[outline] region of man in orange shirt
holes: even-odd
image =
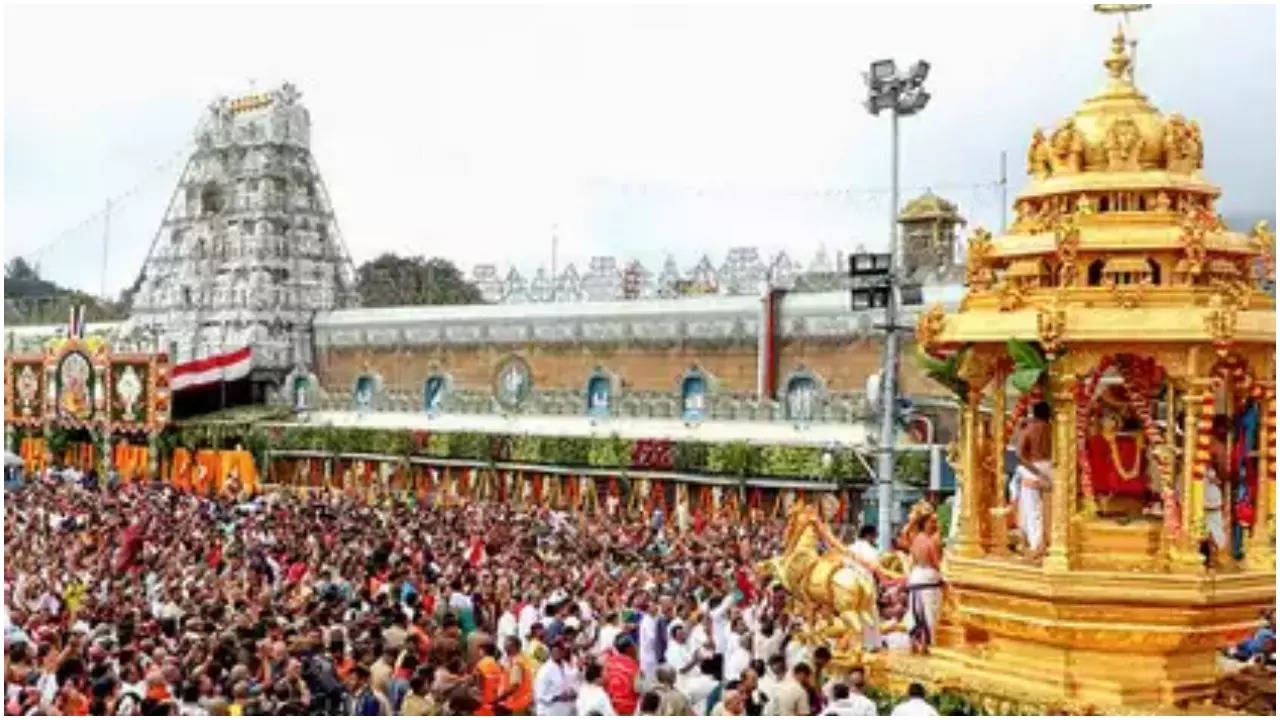
[[[521,652],[521,642],[515,636],[510,636],[505,639],[504,648],[507,660],[506,667],[506,686],[499,698],[498,704],[503,714],[522,715],[528,713],[533,701],[533,681],[535,672],[534,663],[529,657]]]
[[[497,649],[492,640],[485,638],[479,648],[480,659],[476,662],[474,670],[480,690],[480,706],[475,715],[494,715],[498,699],[503,689],[503,671],[497,659]]]

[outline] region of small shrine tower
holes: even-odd
[[[955,204],[935,195],[931,190],[907,203],[899,215],[903,250],[903,264],[908,278],[934,272],[939,278],[947,278],[959,273],[956,257],[958,229],[966,224],[958,212]]]
[[[286,83],[274,91],[212,102],[196,130],[196,147],[183,173],[142,270],[131,319],[135,333],[153,336],[176,364],[251,347],[255,374],[265,371],[277,381],[293,367],[310,364],[310,323],[315,312],[356,305],[354,269],[338,232],[334,212],[310,149],[310,117],[295,87]]]
[[[1051,131],[1034,131],[1027,154],[1029,183],[1016,201],[1016,221],[1002,238],[978,229],[968,242],[965,298],[954,314],[935,306],[919,317],[916,335],[932,373],[945,377],[962,402],[962,428],[953,455],[961,486],[958,526],[943,563],[949,598],[934,653],[916,675],[998,697],[1068,709],[1157,708],[1203,695],[1215,680],[1218,650],[1252,631],[1261,609],[1275,604],[1276,301],[1262,288],[1274,275],[1274,237],[1263,222],[1246,235],[1228,228],[1214,207],[1222,191],[1202,176],[1204,140],[1195,121],[1157,111],[1133,83],[1124,34],[1118,29],[1105,62],[1106,87]],[[1006,451],[1034,414],[1044,417],[1050,455],[1041,466],[1045,483],[1028,482],[1026,469],[1006,467]]]

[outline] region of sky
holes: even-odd
[[[1034,127],[1053,127],[1104,85],[1103,60],[1117,21],[1080,6],[807,7],[661,6],[96,6],[75,8],[7,5],[3,17],[4,256],[37,259],[44,276],[81,289],[114,294],[132,282],[146,256],[204,108],[214,99],[294,82],[312,114],[312,148],[355,263],[385,252],[448,257],[468,273],[479,262],[531,272],[551,262],[552,235],[558,236],[560,268],[571,262],[582,272],[593,254],[637,258],[656,271],[669,253],[686,269],[706,253],[718,265],[731,247],[754,246],[807,263],[817,253],[886,246],[889,220],[889,120],[864,111],[862,71],[878,58],[930,61],[928,108],[901,122],[901,202],[929,187],[958,203],[971,225],[1000,226],[1000,153],[1008,151],[1008,203],[1025,182],[1025,151]],[[1276,185],[1275,7],[1271,6],[1158,6],[1131,19],[1138,38],[1137,83],[1158,108],[1199,121],[1206,141],[1206,177],[1224,188],[1225,215],[1274,216]],[[114,197],[108,224],[102,209]]]

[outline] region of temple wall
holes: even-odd
[[[518,354],[530,364],[535,389],[582,390],[592,372],[599,368],[616,376],[624,389],[676,394],[682,375],[695,365],[712,375],[719,390],[747,395],[756,391],[757,348],[754,343],[720,347],[677,346],[668,348],[613,346],[570,346],[533,344],[465,347],[330,347],[319,353],[316,373],[323,388],[350,389],[358,376],[368,370],[380,375],[387,387],[416,392],[431,373],[448,373],[457,388],[484,390],[490,388],[496,367],[509,355]],[[792,372],[804,368],[821,380],[828,392],[863,392],[869,376],[879,371],[883,344],[880,338],[859,338],[841,342],[798,340],[780,342],[776,373],[780,388]],[[944,391],[922,374],[907,352],[900,364],[900,387],[905,394],[944,395]]]

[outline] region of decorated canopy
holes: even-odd
[[[72,428],[105,430],[109,432],[153,433],[163,428],[170,420],[169,364],[165,354],[112,353],[105,341],[97,337],[83,338],[74,336],[49,342],[41,355],[16,355],[5,358],[5,423],[16,426],[42,427],[47,425]]]

